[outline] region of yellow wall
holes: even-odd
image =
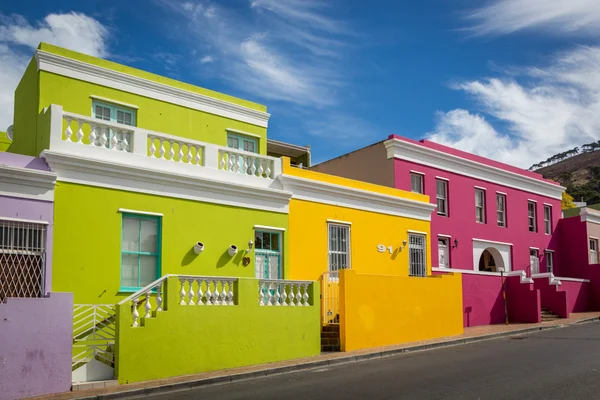
[[[376,347],[462,334],[463,330],[462,309],[462,280],[460,274],[441,275],[424,278],[360,274],[352,270],[340,271],[340,327],[342,351]]]

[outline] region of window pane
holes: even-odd
[[[256,231],[255,234],[255,248],[258,249],[263,249],[262,232]]]
[[[104,107],[103,110],[104,118],[102,119],[110,121],[111,117],[111,112],[109,108]]]
[[[272,233],[271,236],[271,250],[275,251],[279,251],[279,234],[275,233]]]
[[[123,254],[121,264],[121,286],[128,287],[138,287],[138,256],[129,254]]]
[[[128,113],[125,113],[124,118],[124,119],[123,123],[127,125],[132,125],[132,114]]]
[[[124,218],[123,221],[122,244],[122,251],[132,251],[136,252],[139,251],[139,235],[140,223],[138,219],[132,218]]]
[[[252,152],[256,152],[255,147],[255,143],[251,141],[245,140],[243,142],[244,146],[244,150],[247,151]]]
[[[228,137],[227,141],[228,145],[228,147],[238,149],[239,147],[239,141],[237,138],[233,137]]]
[[[423,178],[421,175],[415,174],[411,174],[411,191],[418,193],[423,193]]]
[[[141,252],[157,253],[157,237],[158,225],[156,220],[146,220],[144,218],[141,222],[141,238],[140,236],[141,244]]]
[[[271,250],[271,242],[270,233],[266,232],[263,232],[263,249],[267,250]]]
[[[437,180],[439,181],[436,182],[437,190],[437,196],[442,198],[446,198],[446,182]]]
[[[119,123],[123,123],[124,119],[124,112],[122,111],[117,111],[117,122]]]
[[[157,279],[157,258],[154,256],[148,256],[140,255],[140,287],[143,287],[151,283]]]

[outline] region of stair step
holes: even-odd
[[[321,338],[323,339],[328,338],[339,338],[340,335],[339,332],[322,332],[321,334]]]
[[[339,346],[340,344],[340,339],[338,338],[333,338],[329,339],[321,339],[321,346],[326,345]]]
[[[339,334],[340,329],[339,325],[324,325],[326,326],[322,326],[322,332],[338,332]]]
[[[328,345],[324,346],[321,346],[321,351],[324,352],[339,352],[340,350],[340,346],[337,346]]]

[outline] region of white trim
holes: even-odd
[[[44,220],[34,220],[28,219],[16,218],[0,216],[0,221],[6,221],[17,222],[30,223],[46,225],[50,225],[48,224],[50,223]]]
[[[123,213],[127,213],[143,215],[156,216],[164,217],[163,216],[165,215],[163,213],[159,213],[143,211],[134,210],[128,209],[120,208],[119,207],[118,212]]]
[[[541,249],[537,247],[529,247],[529,249],[539,250],[538,251]]]
[[[247,136],[259,139],[263,139],[263,137],[259,135],[243,131],[235,129],[230,128],[226,128],[226,132],[229,132],[240,135]]]
[[[442,237],[450,238],[452,237],[451,235],[441,234],[437,234],[437,236]]]
[[[507,193],[499,191],[496,191],[497,194],[501,194],[502,195],[507,196]]]
[[[558,277],[553,275],[555,274],[551,273],[540,273],[538,274],[532,274],[532,279],[548,278],[550,282],[550,284],[557,285],[557,286],[561,285],[561,281],[572,282],[576,282],[587,283],[591,281],[587,279],[572,278],[568,277]]]
[[[435,176],[435,179],[437,179],[449,182],[450,180],[450,179],[438,176]]]
[[[587,222],[596,224],[600,224],[600,215],[593,214],[588,212],[587,208],[582,208],[580,211],[580,217],[582,222]]]
[[[544,252],[553,253],[555,253],[555,250],[549,249],[545,249]]]
[[[287,230],[284,228],[276,227],[260,225],[255,225],[252,227],[256,230],[257,229],[261,230],[274,231],[284,232]]]
[[[292,175],[282,174],[279,179],[285,190],[293,193],[293,198],[326,204],[404,217],[427,221],[431,221],[431,213],[435,210],[436,205],[426,202],[388,195],[315,180],[298,177]]]
[[[475,189],[479,189],[485,191],[487,191],[487,189],[483,187],[479,186],[474,185],[476,186],[474,186]]]
[[[118,105],[134,109],[139,110],[139,106],[119,101],[99,96],[94,95],[90,95],[89,97],[95,100],[96,100],[109,103]]]
[[[16,167],[8,165],[0,164],[0,195],[20,198],[24,198],[47,201],[54,201],[54,189],[57,175],[53,172],[21,167]]]
[[[419,143],[414,143],[394,138],[384,142],[387,152],[387,157],[401,159],[423,165],[489,182],[560,200],[565,188],[550,182],[485,164],[441,151],[428,148]]]
[[[350,222],[339,220],[331,219],[327,219],[326,222],[329,223],[345,225],[352,225],[352,222]]]
[[[470,270],[449,268],[432,267],[432,272],[452,273],[456,273],[472,275],[490,276],[494,276],[499,278],[503,275],[499,272],[490,272]],[[525,271],[520,270],[518,271],[508,271],[504,273],[504,277],[519,276],[520,278],[520,283],[525,284],[529,284],[534,283],[532,279],[527,277]]]
[[[578,282],[587,283],[591,281],[587,279],[572,278],[568,277],[555,277],[555,279],[557,279],[561,281],[574,282]]]
[[[590,239],[599,240],[600,240],[598,237],[590,236],[589,237]]]
[[[408,171],[411,173],[420,175],[424,176],[427,175],[423,172],[412,170]]]
[[[512,246],[514,245],[511,243],[495,241],[480,239],[476,238],[472,238],[472,241],[488,243],[503,245]]]
[[[536,200],[531,199],[527,199],[528,202],[538,203],[538,201]]]
[[[266,128],[271,114],[205,95],[178,88],[110,69],[91,64],[38,49],[35,54],[38,71],[44,71],[99,85],[105,86],[135,94],[201,111],[244,122]]]
[[[426,236],[429,234],[426,232],[414,230],[407,230],[408,233],[413,234],[417,234]]]
[[[120,163],[115,160],[110,161],[83,157],[46,150],[41,155],[58,175],[58,181],[75,183],[174,198],[179,198],[282,213],[288,213],[290,200],[292,193],[280,189],[243,184],[235,180],[241,176],[246,181],[249,177],[224,171],[211,171],[215,173],[206,177],[209,168],[196,168],[196,174],[161,170],[159,163],[152,169],[142,165]],[[133,157],[132,153],[127,153],[126,157]],[[154,163],[162,160],[154,159]],[[176,164],[169,161],[164,161],[172,164]],[[140,156],[139,161],[143,160]],[[222,179],[213,179],[217,177]]]
[[[546,206],[553,207],[553,205],[549,203],[544,202],[543,205]]]

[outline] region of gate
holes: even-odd
[[[327,272],[321,275],[321,321],[323,326],[330,325],[338,325],[340,321],[339,285],[339,278],[337,273]]]

